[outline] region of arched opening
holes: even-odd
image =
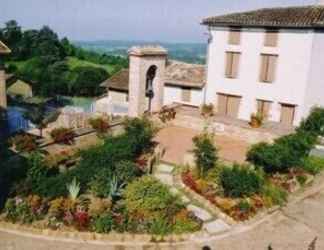
[[[153,82],[156,76],[157,67],[154,65],[152,65],[148,70],[146,74],[146,96],[148,99],[148,112],[151,112],[152,104],[152,100],[154,97],[154,95]]]

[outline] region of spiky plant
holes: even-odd
[[[118,183],[118,180],[116,176],[113,176],[110,182],[110,187],[108,197],[112,200],[114,199],[122,196],[122,189],[124,188],[126,184],[124,183]]]
[[[74,178],[71,183],[67,185],[68,193],[69,191],[69,196],[71,199],[71,200],[75,201],[78,197],[80,190],[80,184],[81,183],[77,182],[76,178]]]

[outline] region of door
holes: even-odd
[[[281,124],[285,125],[286,126],[292,126],[294,121],[295,111],[295,105],[285,104],[281,104]]]
[[[261,114],[264,120],[267,121],[269,117],[271,106],[271,102],[269,101],[261,100],[257,100],[257,113]]]
[[[229,95],[219,94],[218,97],[218,113],[222,115],[231,116],[229,117],[237,118],[238,116],[241,98],[241,97]]]
[[[191,89],[189,88],[184,88],[183,86],[182,91],[182,102],[185,102],[190,103],[191,101]]]

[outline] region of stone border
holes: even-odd
[[[221,209],[201,195],[197,193],[184,184],[181,177],[181,174],[177,173],[178,174],[174,174],[174,180],[176,185],[184,192],[190,197],[192,197],[195,202],[195,199],[198,203],[202,204],[204,208],[210,212],[215,216],[223,220],[231,226],[239,225],[243,226],[247,226],[255,224],[264,219],[267,215],[271,215],[280,210],[281,208],[290,205],[288,204],[297,198],[299,194],[307,193],[308,189],[305,188],[309,187],[310,188],[317,179],[324,178],[324,173],[319,175],[312,178],[303,186],[301,186],[292,193],[288,194],[287,201],[283,206],[277,205],[273,206],[269,208],[264,208],[258,212],[252,217],[244,221],[236,221],[231,217],[225,213],[221,211]],[[324,182],[323,185],[319,185],[324,187]]]

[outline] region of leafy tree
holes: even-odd
[[[205,176],[207,172],[215,166],[218,159],[217,154],[217,149],[214,144],[214,140],[213,135],[209,134],[205,131],[204,133],[193,138],[193,142],[195,147],[193,151],[195,156],[195,160],[197,167],[198,167],[200,176]]]
[[[33,107],[24,113],[25,118],[32,122],[39,130],[40,131],[40,135],[42,138],[43,134],[43,129],[45,129],[48,125],[50,123],[54,121],[58,118],[59,113],[58,111],[48,112],[46,111],[46,107],[45,103],[42,103],[38,105]]]

